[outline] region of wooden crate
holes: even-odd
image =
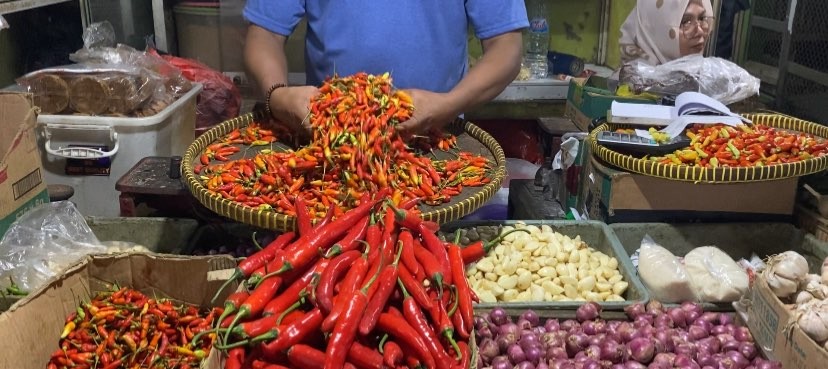
[[[802,229],[812,234],[821,241],[828,241],[828,219],[822,217],[819,213],[800,204],[796,206],[794,214],[796,224]]]

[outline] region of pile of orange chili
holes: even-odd
[[[403,208],[395,207],[390,200],[391,189],[383,189],[372,197],[366,193],[360,198],[357,206],[335,219],[313,225],[309,216],[299,217],[298,231],[283,234],[260,251],[240,263],[232,280],[245,279],[243,287],[224,301],[225,313],[220,316],[213,331],[202,334],[217,333],[220,341],[214,347],[227,353],[225,369],[339,368],[372,369],[409,367],[449,369],[468,368],[471,357],[469,342],[473,321],[472,301],[476,299],[467,282],[461,249],[455,242],[443,242],[435,235],[436,225]],[[301,212],[302,200],[293,203]]]
[[[76,369],[159,368],[169,369],[176,368],[198,368],[211,349],[214,335],[210,335],[196,344],[191,340],[199,333],[208,331],[217,317],[222,313],[222,309],[216,307],[204,316],[196,307],[177,305],[166,299],[153,299],[136,290],[123,287],[112,291],[99,293],[90,301],[79,306],[76,311],[68,316],[59,341],[59,348],[51,356],[46,369],[72,368]]]
[[[363,193],[373,193],[386,188],[392,189],[392,200],[396,206],[410,202],[438,205],[449,201],[466,187],[481,186],[489,182],[490,163],[487,158],[459,151],[452,159],[437,160],[421,154],[435,148],[449,152],[456,149],[457,137],[440,132],[431,132],[426,136],[416,136],[408,145],[393,127],[410,118],[414,109],[410,97],[401,91],[393,89],[390,76],[360,73],[350,76],[329,78],[311,101],[310,121],[313,135],[311,143],[294,151],[280,152],[266,149],[252,157],[229,161],[228,156],[240,151],[238,144],[254,146],[269,145],[282,135],[255,124],[235,130],[208,147],[200,158],[201,163],[194,168],[202,183],[209,191],[246,206],[264,210],[272,209],[295,217],[297,212],[292,203],[298,195],[309,205],[311,218],[317,220],[327,217],[330,210],[334,218],[354,207]]]
[[[690,146],[661,157],[653,157],[649,159],[664,164],[687,165],[707,168],[730,167],[746,167],[772,165],[797,162],[823,156],[828,154],[827,140],[809,134],[784,130],[762,125],[749,126],[741,125],[734,127],[719,124],[717,125],[694,125],[685,132],[691,140]]]

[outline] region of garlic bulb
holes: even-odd
[[[775,295],[780,298],[787,298],[796,292],[801,281],[805,279],[808,273],[808,266],[807,262],[803,256],[793,251],[787,251],[770,258],[767,269],[763,273],[770,288]]]

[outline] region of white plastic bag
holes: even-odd
[[[700,300],[706,302],[730,302],[737,301],[747,290],[749,286],[748,276],[744,269],[740,266],[728,255],[716,247],[710,246],[694,248],[684,258],[684,264],[691,282]]]
[[[694,54],[656,66],[651,65],[639,60],[635,60],[622,66],[619,75],[621,81],[632,85],[634,90],[639,93],[644,92],[673,96],[689,91],[699,92],[715,99],[727,105],[744,100],[759,93],[760,83],[759,79],[751,75],[743,68],[727,60],[715,57],[705,57]]]
[[[676,257],[673,253],[656,243],[649,235],[645,235],[640,248],[638,264],[638,270],[642,281],[651,293],[653,299],[666,303],[678,303],[686,301],[697,301],[696,295],[685,267],[680,258]]]
[[[27,212],[12,224],[0,242],[0,287],[7,287],[11,277],[21,290],[30,292],[40,287],[50,278],[62,272],[62,270],[89,254],[106,252],[107,248],[101,244],[73,203],[68,201],[62,201],[43,204]]]

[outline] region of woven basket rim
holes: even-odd
[[[663,164],[653,161],[634,157],[628,154],[623,154],[601,145],[597,143],[597,137],[600,132],[631,126],[604,123],[589,133],[589,146],[595,157],[613,166],[629,171],[641,174],[670,180],[712,183],[735,183],[769,181],[798,177],[819,172],[828,169],[828,155],[793,163],[786,163],[760,167],[714,168],[703,168],[680,165]],[[781,129],[788,129],[811,134],[824,139],[828,139],[828,127],[782,114],[761,112],[741,114],[746,118],[752,120],[754,124],[762,124]]]
[[[181,171],[189,190],[201,204],[220,215],[261,228],[285,231],[295,230],[295,218],[275,211],[254,209],[223,198],[210,192],[202,185],[194,171],[194,166],[203,150],[219,137],[235,129],[248,125],[252,122],[263,119],[265,115],[263,111],[254,111],[218,124],[206,131],[189,146],[182,159]],[[471,122],[458,119],[452,125],[462,125],[464,132],[478,141],[491,152],[494,159],[491,181],[481,187],[475,187],[476,191],[468,197],[448,206],[424,210],[421,215],[423,219],[441,224],[456,220],[478,209],[489,200],[500,187],[506,173],[506,160],[504,151],[494,138],[482,129]]]

